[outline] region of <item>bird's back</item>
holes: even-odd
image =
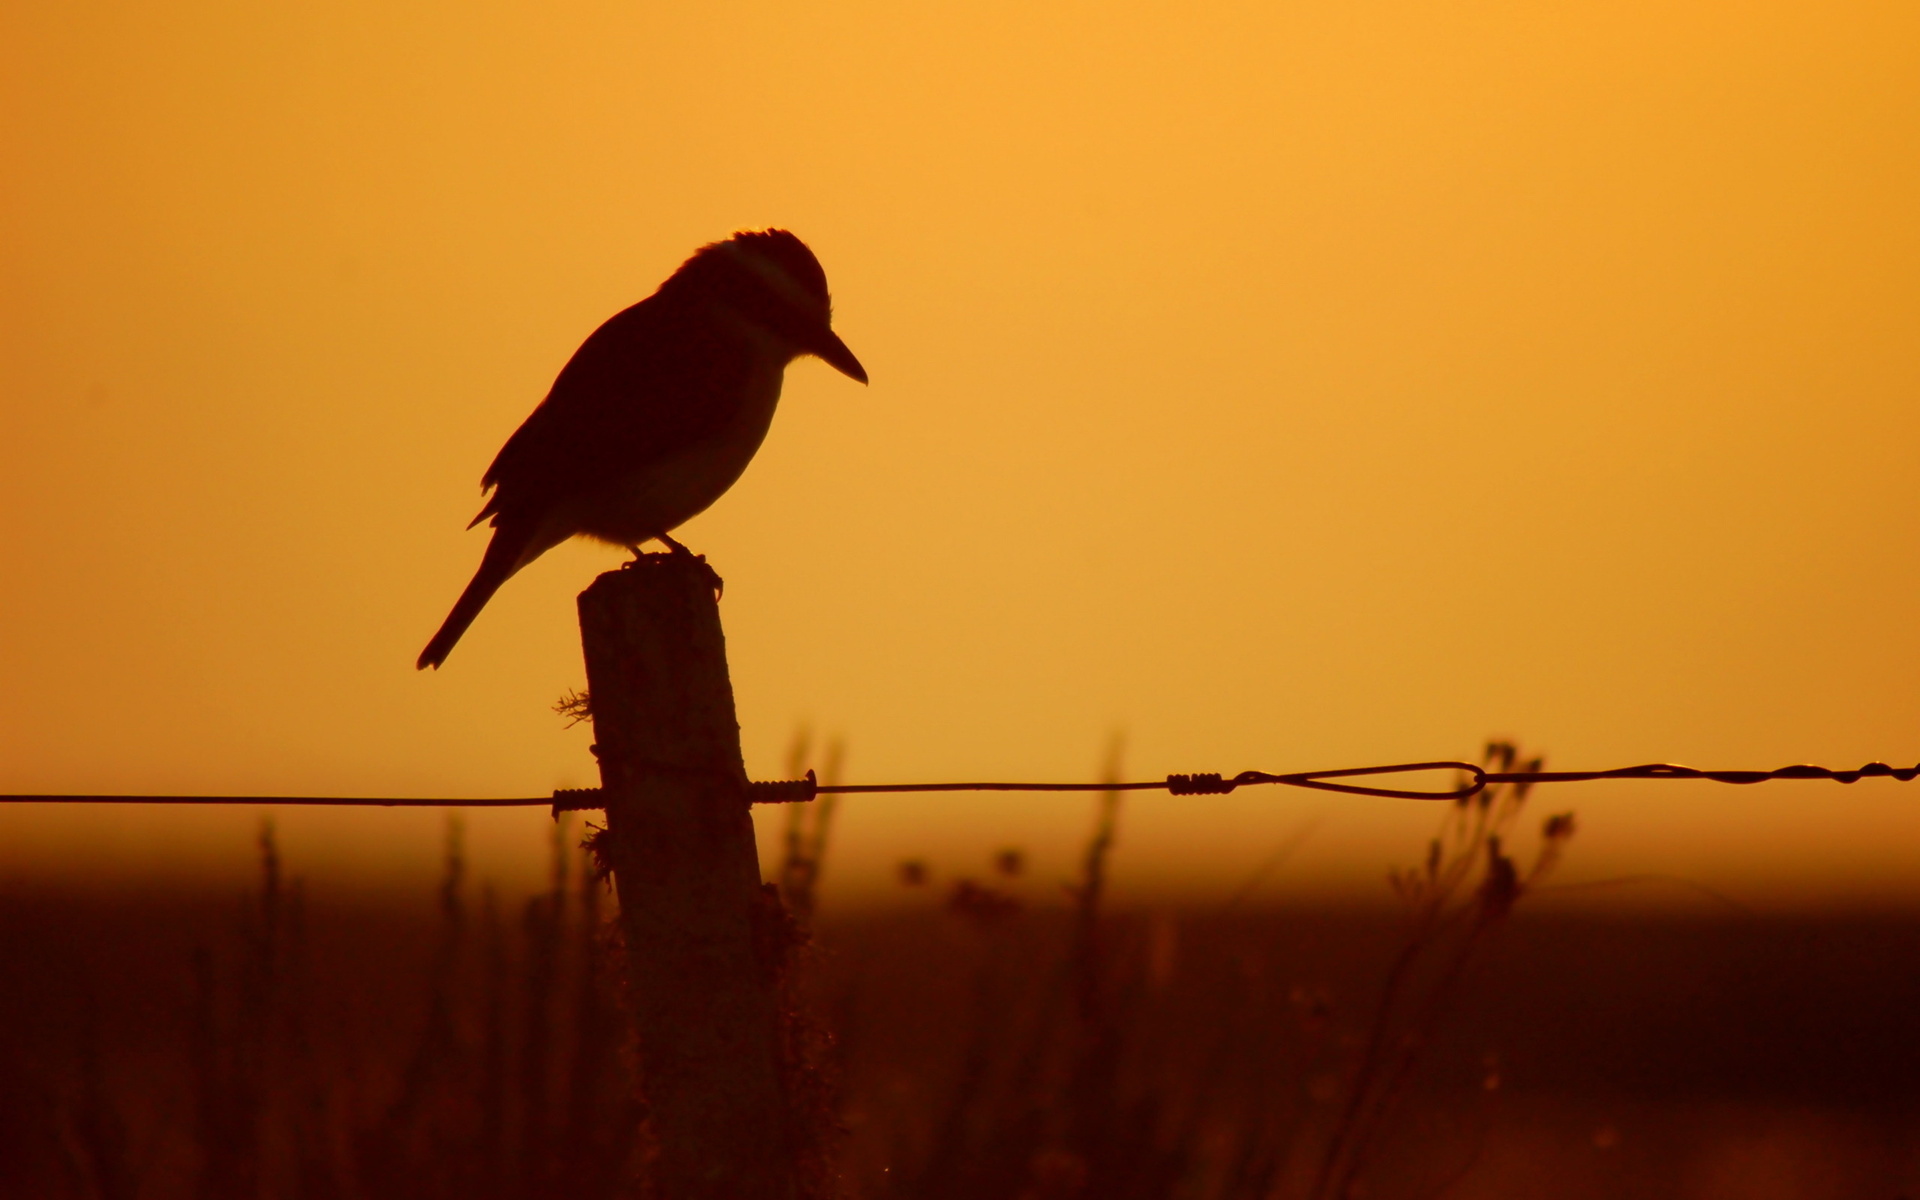
[[[752,397],[754,375],[765,369],[750,339],[671,296],[658,293],[608,319],[584,342],[561,371],[549,393],[501,449],[481,482],[494,493],[474,523],[491,516],[497,524],[551,509],[554,504],[611,487],[621,478],[726,435]]]

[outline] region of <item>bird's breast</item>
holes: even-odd
[[[785,363],[756,363],[738,383],[729,405],[733,414],[712,434],[618,475],[601,488],[581,497],[582,510],[575,515],[576,531],[620,546],[634,545],[673,530],[710,506],[737,481],[765,439],[782,389]]]

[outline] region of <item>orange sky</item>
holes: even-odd
[[[55,5],[25,0],[0,14],[0,790],[523,794],[594,781],[584,730],[565,731],[546,705],[582,680],[572,596],[620,556],[584,545],[555,551],[510,583],[437,675],[411,664],[480,555],[478,475],[587,331],[651,290],[693,247],[743,226],[787,225],[819,252],[871,389],[800,363],[769,441],[742,484],[683,533],[728,579],[724,610],[750,770],[772,776],[797,723],[847,736],[854,778],[1089,777],[1112,729],[1127,730],[1131,771],[1297,769],[1472,754],[1487,734],[1514,735],[1567,769],[1664,759],[1721,767],[1920,759],[1916,540],[1920,533],[1920,9],[1851,3],[843,4],[370,4],[287,9],[203,0]],[[1564,879],[1665,872],[1761,903],[1920,900],[1920,791],[1885,782],[1738,789],[1676,784],[1566,788],[1538,801],[1582,815]],[[1221,896],[1309,820],[1314,832],[1269,893],[1377,888],[1387,862],[1416,860],[1436,814],[1423,806],[1263,792],[1132,806],[1118,866],[1126,887]],[[245,874],[254,812],[0,810],[0,876]],[[991,847],[1019,843],[1060,874],[1088,818],[1084,801],[1006,797],[852,802],[829,878],[853,896],[908,854],[971,870]],[[438,813],[284,813],[288,856],[316,879],[403,878],[437,852]],[[537,870],[542,816],[472,817],[487,871]]]

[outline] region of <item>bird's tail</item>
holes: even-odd
[[[493,594],[532,556],[527,553],[531,539],[522,531],[496,528],[478,569],[441,626],[417,659],[416,669],[438,668]]]

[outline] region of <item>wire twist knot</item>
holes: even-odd
[[[1227,781],[1220,773],[1195,773],[1191,774],[1171,774],[1167,776],[1166,787],[1171,795],[1202,795],[1231,793],[1238,785],[1238,780]]]
[[[600,787],[568,788],[555,789],[552,796],[552,812],[555,818],[562,812],[596,810],[604,806]]]
[[[778,781],[755,781],[748,784],[749,802],[755,804],[812,802],[818,793],[818,785],[815,772],[809,768],[804,778],[798,780]]]

